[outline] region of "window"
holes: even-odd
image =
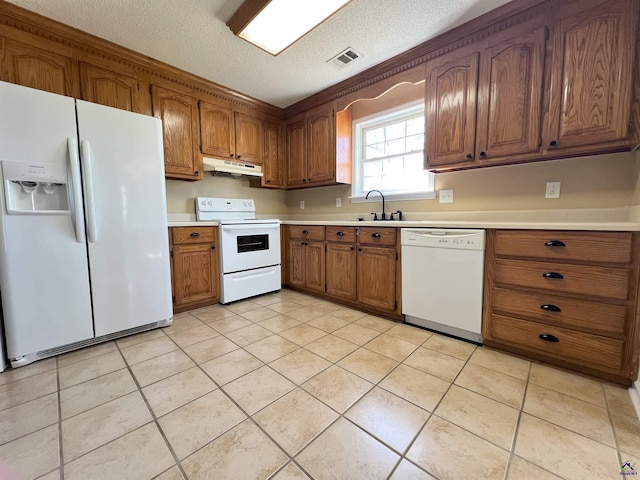
[[[352,186],[352,201],[361,201],[369,190],[381,190],[390,200],[435,198],[433,174],[423,169],[424,152],[424,103],[420,102],[380,113],[354,122],[354,180]]]

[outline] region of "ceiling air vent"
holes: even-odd
[[[350,47],[348,48],[326,62],[339,69],[345,66],[362,57],[362,55],[357,52]]]

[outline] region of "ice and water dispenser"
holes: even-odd
[[[10,161],[5,160],[1,162],[4,182],[7,212],[9,214],[69,214],[68,190],[67,185],[68,179],[66,165],[44,164]]]

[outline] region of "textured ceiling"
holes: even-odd
[[[226,26],[228,20],[241,4],[240,0],[8,0],[15,4],[205,78],[279,107],[285,107],[339,82],[507,2],[507,0],[354,0],[321,25],[276,57],[234,36]],[[364,56],[339,70],[325,62],[349,46]]]

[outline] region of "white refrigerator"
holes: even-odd
[[[171,292],[161,120],[8,83],[0,82],[0,288],[6,357],[14,368],[33,361],[121,336],[171,324],[172,318]]]

